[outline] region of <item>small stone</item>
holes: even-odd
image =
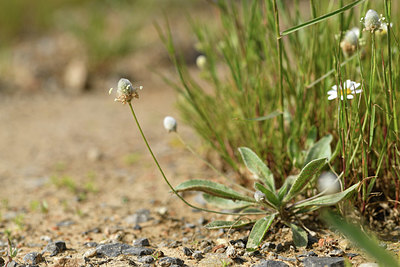
[[[33,252],[26,254],[23,259],[25,263],[34,265],[38,264],[44,260],[41,253]]]
[[[276,245],[272,242],[266,242],[262,245],[261,249],[264,250],[270,250],[275,249]]]
[[[380,266],[376,263],[368,262],[370,263],[363,263],[358,266],[360,267],[378,267]]]
[[[322,267],[320,266],[329,267],[343,267],[344,265],[344,259],[341,257],[308,257],[303,260],[304,267]]]
[[[214,252],[217,253],[224,253],[225,251],[225,247],[221,247],[219,248]]]
[[[99,149],[95,148],[92,148],[88,150],[87,155],[87,159],[90,161],[95,162],[101,160],[102,156],[102,154]]]
[[[50,253],[50,257],[56,256],[57,254],[62,252],[66,250],[67,250],[66,243],[63,241],[56,241],[48,244],[42,252],[43,253],[48,252]]]
[[[52,241],[51,237],[44,235],[45,236],[41,236],[40,239],[42,241],[48,242],[46,243],[52,242]]]
[[[116,257],[123,254],[124,255],[131,255],[140,256],[149,255],[153,253],[154,249],[147,248],[141,247],[134,247],[127,244],[119,243],[114,243],[112,244],[107,244],[101,245],[96,248],[97,254],[102,255],[104,255],[110,257]]]
[[[149,240],[146,238],[140,238],[136,240],[133,243],[133,245],[137,247],[150,246]]]
[[[147,209],[141,209],[137,211],[132,215],[126,217],[125,220],[126,223],[135,225],[149,221],[151,219],[150,215],[150,211]]]
[[[93,257],[97,255],[97,249],[95,248],[91,248],[93,249],[90,249],[83,254],[84,259],[85,258],[89,258]]]
[[[197,226],[194,224],[190,223],[186,223],[184,227],[187,228],[193,229]]]
[[[200,248],[203,249],[207,247],[213,245],[211,244],[213,243],[208,240],[202,240],[200,243]]]
[[[138,224],[136,224],[133,228],[133,230],[140,230],[138,231],[142,230],[142,227]]]
[[[347,250],[351,249],[352,245],[351,247],[351,242],[347,241],[349,240],[344,239],[342,240],[340,240],[338,244],[340,248],[344,249],[342,250]]]
[[[181,246],[182,243],[179,241],[175,241],[171,242],[168,246],[170,248],[176,248],[180,246]]]
[[[236,255],[236,250],[233,246],[229,245],[231,246],[228,246],[225,253],[226,253],[227,257],[232,258],[234,258]]]
[[[153,254],[154,250],[155,249],[140,247],[131,247],[129,248],[124,250],[123,253],[125,255],[131,255],[140,256],[149,255]]]
[[[186,247],[183,247],[183,252],[185,256],[191,256],[193,252],[192,251],[192,250]]]
[[[84,246],[91,248],[97,247],[98,245],[98,243],[94,242],[88,242],[84,243]]]
[[[57,227],[67,227],[75,224],[75,222],[71,220],[63,220],[65,221],[61,221],[57,223],[56,224]]]
[[[169,267],[173,265],[182,266],[184,265],[184,261],[178,258],[172,257],[164,257],[166,258],[161,258],[159,261],[159,265],[163,267]]]
[[[199,218],[201,219],[197,219],[199,220],[197,221],[199,225],[204,225],[208,223],[208,220],[203,217]]]
[[[18,267],[19,266],[18,263],[13,260],[13,261],[10,262],[5,265],[5,267]]]
[[[166,207],[161,207],[157,209],[157,213],[162,216],[166,215],[168,212],[168,208]]]
[[[208,246],[204,248],[203,251],[204,254],[208,253],[212,251],[212,246]]]
[[[138,261],[142,263],[150,264],[154,262],[154,260],[155,260],[153,256],[144,256],[142,257],[138,257]]]
[[[201,251],[194,251],[192,255],[193,258],[197,260],[201,260],[203,257],[203,255]]]
[[[345,255],[343,254],[345,254],[343,250],[339,249],[335,249],[329,252],[329,256],[334,257],[340,257]]]
[[[265,260],[262,261],[258,264],[251,266],[254,267],[287,267],[289,266],[285,263],[281,261]]]
[[[279,243],[276,247],[276,249],[275,249],[277,253],[282,252],[284,249],[284,245],[283,247],[282,243]]]

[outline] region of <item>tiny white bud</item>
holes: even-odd
[[[364,19],[365,30],[373,32],[379,29],[381,25],[381,18],[378,13],[374,10],[371,9],[367,11],[367,12]]]
[[[331,172],[323,172],[318,179],[318,188],[319,192],[323,192],[325,194],[330,194],[337,193],[341,191],[341,187],[337,176]]]
[[[139,98],[139,96],[137,92],[138,89],[142,89],[143,87],[141,86],[137,87],[133,87],[131,82],[127,79],[123,78],[121,78],[118,83],[118,84],[115,101],[121,102],[121,103],[125,104],[130,102],[134,98]],[[111,94],[113,89],[112,88],[109,90],[109,94]]]
[[[265,196],[266,198],[265,194],[260,191],[257,190],[254,194],[254,198],[257,202],[261,202],[265,201]]]
[[[174,118],[170,116],[166,116],[164,119],[163,124],[164,124],[164,128],[169,132],[173,131],[176,132],[177,128],[177,123],[175,119],[176,118]]]
[[[205,67],[207,62],[207,58],[203,55],[199,55],[196,59],[196,64],[199,69],[203,70]]]

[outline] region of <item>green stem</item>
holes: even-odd
[[[158,169],[163,177],[164,180],[176,196],[180,199],[187,205],[192,208],[207,212],[219,214],[229,215],[240,215],[237,213],[229,212],[221,212],[207,209],[195,206],[186,201],[182,196],[178,194],[178,193],[172,186],[169,181],[166,177],[159,163],[151,149],[151,148],[143,132],[135,113],[131,103],[128,103],[133,116],[137,126],[145,143],[147,148],[151,155]],[[255,215],[260,213],[242,213],[241,215]]]

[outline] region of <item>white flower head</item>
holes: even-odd
[[[138,89],[143,89],[143,86],[135,87],[134,88],[132,84],[128,79],[122,78],[121,78],[118,83],[118,89],[117,87],[116,97],[114,101],[123,103],[124,104],[129,103],[134,98],[139,98],[139,94],[137,93]],[[113,89],[113,88],[109,89],[109,93],[110,95]]]
[[[318,179],[317,185],[318,189],[318,191],[323,193],[324,194],[330,194],[337,193],[341,191],[341,188],[340,183],[338,178],[334,173],[330,172],[323,172]]]
[[[364,21],[365,31],[369,31],[373,33],[374,32],[381,29],[382,22],[386,19],[382,16],[384,15],[379,15],[375,10],[369,9],[371,10],[368,10],[363,20]]]
[[[344,100],[345,94],[347,97],[347,99],[353,99],[355,94],[358,94],[362,92],[362,89],[357,89],[361,84],[350,80],[346,80],[343,84],[344,88],[343,90],[341,85],[337,86],[337,85],[332,86],[332,90],[328,91],[328,100],[332,100],[337,98],[340,93],[341,100]]]
[[[265,194],[260,191],[257,190],[254,194],[254,198],[257,202],[261,202],[265,201],[266,196],[265,195]]]
[[[203,55],[199,55],[196,59],[196,64],[199,69],[202,70],[205,68],[207,62],[207,58]]]
[[[346,33],[340,45],[344,54],[347,56],[351,56],[356,50],[359,43],[360,29],[356,27],[355,27],[346,32]]]
[[[168,132],[172,132],[172,131],[176,132],[177,128],[177,122],[174,118],[170,116],[166,116],[164,119],[163,123],[164,127]]]

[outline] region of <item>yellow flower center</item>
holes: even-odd
[[[346,95],[348,95],[353,94],[351,89],[350,88],[346,88],[343,90],[344,89],[340,90],[340,94],[343,95],[345,95],[345,91],[346,91]]]

